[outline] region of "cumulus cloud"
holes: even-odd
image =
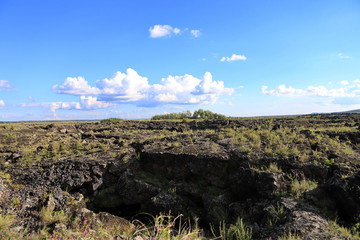
[[[357,79],[352,82],[356,83],[360,83],[360,79]]]
[[[9,81],[5,80],[0,80],[0,91],[5,90],[10,90],[11,88],[11,84],[10,86]]]
[[[360,96],[360,84],[351,84],[353,85],[346,84],[346,86],[339,88],[328,89],[324,86],[309,86],[305,89],[296,89],[290,86],[286,88],[286,85],[279,85],[276,89],[268,90],[268,86],[262,86],[262,93],[266,95],[276,96],[295,97],[311,96],[320,97],[330,97],[334,98],[345,97],[352,98]]]
[[[194,94],[200,95],[203,94],[212,94],[225,93],[229,94],[233,93],[233,90],[231,89],[225,89],[224,85],[222,81],[214,81],[212,80],[212,76],[210,72],[206,72],[203,78],[199,84],[198,86],[197,84]]]
[[[338,53],[338,57],[342,59],[349,59],[350,57],[351,56],[343,55],[343,53]]]
[[[345,80],[344,80],[340,82],[340,84],[345,85],[349,85],[349,82]]]
[[[133,102],[145,97],[144,93],[149,87],[148,80],[146,77],[142,77],[134,70],[130,68],[126,69],[126,74],[119,71],[115,73],[115,74],[112,78],[106,79],[101,80],[96,83],[99,88],[97,88],[100,98],[109,101],[124,101]]]
[[[200,30],[199,30],[193,29],[195,30],[191,30],[190,32],[193,37],[198,38],[200,35]]]
[[[188,74],[181,76],[169,76],[161,79],[161,83],[150,85],[147,77],[140,76],[135,70],[128,68],[125,73],[120,72],[116,72],[113,77],[96,81],[96,87],[89,86],[86,80],[82,79],[82,88],[77,84],[68,84],[56,85],[52,88],[59,93],[65,93],[71,95],[79,95],[79,93],[87,93],[82,96],[96,97],[100,101],[108,103],[132,103],[141,106],[151,107],[166,104],[213,104],[221,96],[225,94],[231,95],[235,91],[231,88],[225,88],[223,81],[213,81],[211,73],[207,72],[201,79]],[[67,78],[67,80],[73,78]],[[61,89],[61,91],[56,90]]]
[[[233,89],[225,88],[222,81],[213,81],[211,74],[207,72],[202,79],[186,74],[183,76],[169,76],[161,80],[161,84],[153,84],[146,92],[146,97],[143,99],[135,102],[136,105],[141,106],[153,107],[158,105],[169,104],[213,104],[221,95],[233,93]]]
[[[154,26],[149,28],[150,36],[152,38],[158,38],[173,35],[171,34],[175,34],[175,35],[180,33],[180,29],[178,28],[173,28],[172,26],[168,25],[154,25]]]
[[[99,93],[99,89],[90,86],[86,80],[82,77],[78,76],[80,77],[67,77],[61,85],[54,85],[52,88],[53,91],[60,94],[82,95],[92,95],[97,94]]]
[[[225,61],[229,62],[241,60],[245,60],[248,58],[246,57],[247,56],[234,54],[230,57],[222,57],[220,61],[223,62]]]
[[[5,105],[4,101],[2,100],[0,100],[0,107],[4,107]]]

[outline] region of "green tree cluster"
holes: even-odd
[[[193,115],[190,111],[188,111],[177,113],[171,113],[160,115],[156,115],[151,118],[151,120],[155,120],[174,119],[205,119],[224,120],[228,118],[224,115],[216,113],[214,113],[208,110],[199,109],[199,110],[194,111]]]

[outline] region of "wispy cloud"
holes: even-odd
[[[135,70],[128,68],[125,73],[118,71],[113,77],[100,80],[96,82],[96,87],[91,87],[85,79],[80,77],[74,78],[67,78],[62,84],[53,86],[53,89],[56,93],[74,95],[92,96],[103,102],[110,103],[132,103],[138,106],[152,107],[167,104],[212,104],[216,102],[219,97],[225,94],[231,95],[235,89],[229,88],[225,88],[223,81],[213,81],[211,73],[207,72],[201,79],[188,74],[181,76],[171,76],[161,79],[161,83],[150,85],[148,82],[148,78],[140,76]]]
[[[181,35],[186,32],[189,32],[194,38],[198,38],[201,34],[200,30],[194,29],[193,29],[189,31],[189,28],[186,28],[182,30],[180,28],[174,27],[170,25],[155,25],[149,28],[150,37],[153,38],[159,38],[170,37],[173,35]]]
[[[344,80],[339,83],[342,85],[349,85],[349,82],[346,80]]]
[[[75,110],[92,110],[106,108],[113,106],[116,104],[99,101],[98,102],[97,97],[87,96],[80,96],[79,102],[52,102],[30,103],[21,103],[20,106],[23,107],[43,107],[48,109],[52,112],[55,117],[56,115],[56,110],[60,109]]]
[[[343,55],[343,53],[338,53],[338,57],[342,59],[349,59],[350,57],[351,56]]]
[[[12,89],[10,84],[9,81],[5,80],[0,80],[0,91],[10,91],[14,90]],[[5,102],[4,101],[0,99],[0,108],[3,108],[5,106]]]
[[[194,30],[196,29],[190,31],[190,32],[193,37],[198,38],[199,37],[201,33],[200,30]]]
[[[150,36],[152,38],[159,38],[163,37],[170,36],[173,34],[177,35],[178,34],[180,33],[180,29],[175,27],[175,28],[169,25],[154,25],[154,26],[149,28]]]
[[[5,80],[0,80],[0,91],[5,90],[9,90],[11,89],[11,85],[10,85],[9,81]]]
[[[291,97],[304,97],[308,96],[323,97],[339,98],[342,97],[351,98],[360,97],[360,84],[347,84],[344,87],[338,88],[329,89],[324,86],[309,86],[305,89],[296,89],[290,86],[286,88],[286,85],[279,85],[276,89],[268,90],[268,86],[262,86],[262,93],[266,95],[276,96]]]
[[[245,60],[248,58],[246,57],[247,56],[234,54],[230,57],[222,57],[220,61],[223,62],[225,61],[229,62],[241,60]]]

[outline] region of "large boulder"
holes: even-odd
[[[342,176],[336,175],[327,182],[322,187],[330,198],[336,203],[339,214],[342,219],[349,221],[353,221],[360,216],[360,171],[357,171],[356,173],[348,177],[344,177]]]
[[[270,198],[276,193],[280,191],[284,186],[284,182],[283,173],[260,171],[248,168],[241,168],[234,176],[234,181],[231,187],[232,191],[234,195],[241,199],[245,199],[251,197],[257,196],[259,197]]]

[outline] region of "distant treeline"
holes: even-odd
[[[208,110],[199,109],[199,110],[194,111],[194,113],[192,113],[189,111],[182,112],[178,113],[171,113],[160,115],[156,115],[151,118],[151,120],[155,120],[172,119],[209,119],[224,120],[228,118],[224,115],[216,113],[214,113]]]
[[[119,118],[108,118],[110,119],[106,119],[99,121],[102,123],[118,123],[123,121],[123,119]]]

